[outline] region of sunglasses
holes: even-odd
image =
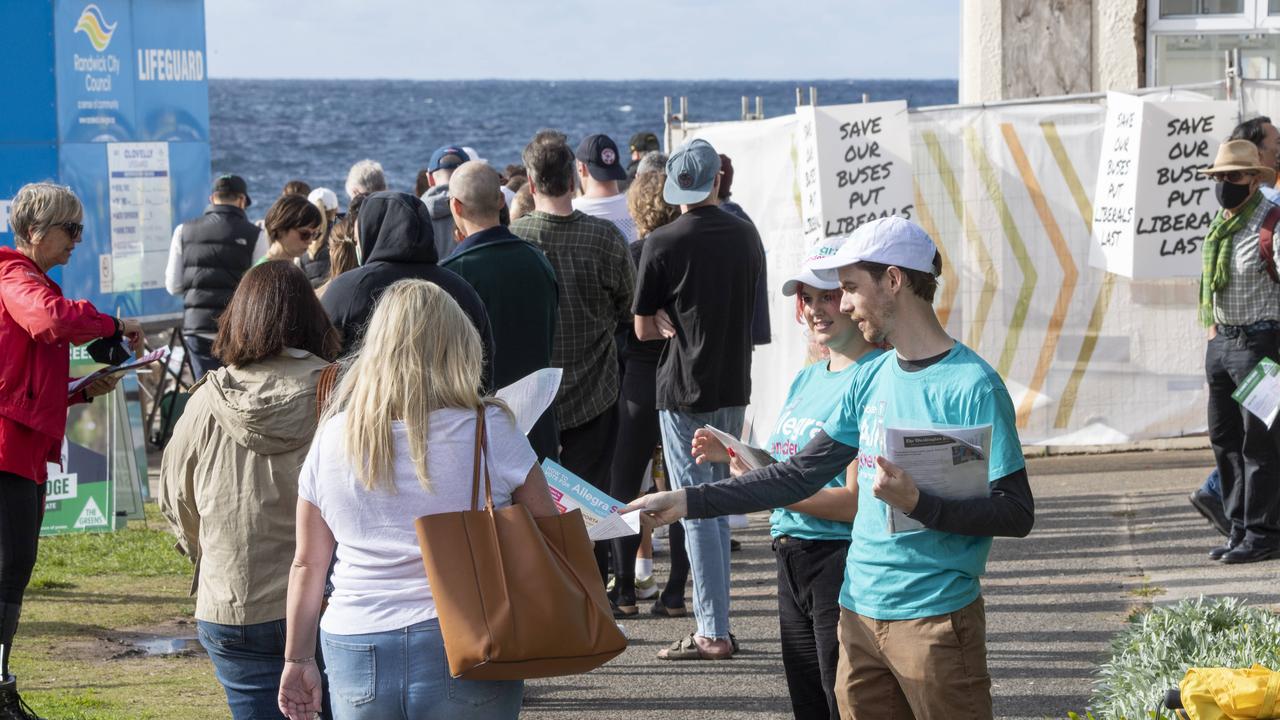
[[[61,228],[73,239],[79,238],[82,234],[85,226],[81,223],[67,222],[65,223],[60,223],[56,226]]]
[[[1223,173],[1216,173],[1209,176],[1216,181],[1224,181],[1234,184],[1244,184],[1250,181],[1257,174],[1253,172],[1237,171],[1232,171]]]
[[[312,229],[299,229],[298,231],[300,239],[305,242],[309,242],[313,239],[320,236],[320,231]]]

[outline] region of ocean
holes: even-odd
[[[243,175],[256,202],[249,215],[260,218],[287,180],[298,178],[336,191],[345,207],[344,180],[351,163],[369,157],[383,164],[390,188],[412,191],[416,176],[435,148],[449,144],[470,146],[499,169],[518,161],[522,148],[538,129],[554,128],[566,133],[574,147],[587,134],[603,132],[613,137],[625,156],[627,140],[636,132],[650,131],[662,138],[663,96],[671,96],[678,112],[678,97],[687,96],[690,122],[740,120],[742,96],[761,97],[766,118],[793,112],[796,87],[817,87],[820,105],[860,102],[864,92],[875,100],[904,99],[913,107],[957,102],[956,80],[739,81],[529,81],[251,80],[215,79],[209,81],[212,166],[215,175],[230,173]]]

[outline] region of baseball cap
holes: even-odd
[[[854,230],[836,254],[816,261],[810,266],[819,278],[832,279],[838,278],[837,269],[859,262],[872,262],[935,274],[934,259],[937,254],[937,247],[929,236],[919,225],[897,216],[890,216],[865,223]]]
[[[462,148],[458,146],[444,146],[434,151],[429,160],[427,172],[435,172],[443,169],[451,170],[470,160],[471,156]]]
[[[629,145],[631,151],[646,152],[656,151],[660,150],[660,145],[657,136],[651,132],[640,132],[632,136],[630,140]]]
[[[338,209],[338,199],[336,194],[333,190],[323,187],[319,187],[312,190],[307,199],[314,204],[319,203],[328,211],[334,211]]]
[[[674,205],[684,205],[697,203],[706,200],[710,193],[721,167],[720,157],[711,144],[701,139],[694,139],[678,148],[669,158],[666,167],[667,178],[664,185],[663,196],[667,203]]]
[[[211,192],[214,194],[221,194],[225,195],[236,194],[245,196],[246,200],[246,207],[253,204],[247,190],[247,185],[244,179],[237,175],[228,174],[220,176],[214,181]]]
[[[819,277],[811,268],[814,263],[836,255],[839,250],[847,241],[850,237],[842,235],[837,235],[826,238],[815,247],[802,262],[800,271],[783,283],[781,292],[786,296],[795,296],[799,291],[799,286],[803,284],[822,290],[833,290],[840,287],[839,279],[835,279]]]
[[[585,164],[591,177],[599,181],[620,180],[625,180],[627,176],[625,170],[620,163],[619,151],[614,141],[605,134],[592,134],[582,140],[575,154],[576,158]]]

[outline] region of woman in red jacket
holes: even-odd
[[[95,309],[88,301],[68,301],[47,274],[53,267],[67,263],[83,232],[81,202],[68,188],[48,183],[24,185],[11,202],[11,220],[17,248],[0,247],[0,387],[0,720],[35,718],[20,698],[7,666],[25,589],[33,571],[44,505],[46,462],[59,462],[69,403],[86,402],[115,388],[115,379],[100,379],[72,397],[68,395],[70,346],[101,338],[127,338],[136,350],[143,336],[136,320],[118,320]]]

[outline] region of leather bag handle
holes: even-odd
[[[490,472],[484,457],[487,452],[486,406],[482,405],[477,411],[476,426],[476,431],[473,466],[473,487],[471,507],[477,510],[485,509],[492,512],[494,508]],[[482,464],[483,463],[484,490],[485,506],[479,508],[480,494],[480,481]]]

